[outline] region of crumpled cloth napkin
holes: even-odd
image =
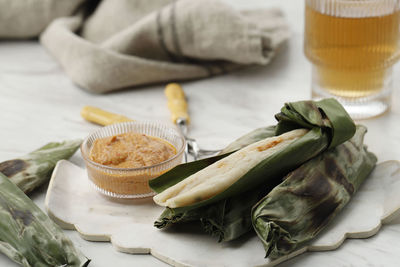
[[[57,17],[41,34],[40,41],[61,65],[72,80],[81,87],[93,92],[102,93],[129,87],[164,82],[203,78],[223,73],[252,64],[267,64],[274,55],[279,46],[287,40],[289,33],[287,24],[281,12],[276,9],[263,9],[239,11],[219,0],[181,0],[175,1],[167,0],[102,0],[88,18],[80,13],[66,17],[60,17],[72,12],[85,1],[73,0],[64,1],[54,0],[40,0],[49,3],[50,8],[32,8],[31,13],[40,12],[45,13],[44,18],[35,25],[33,18],[35,14],[30,14],[25,22],[21,17],[19,24],[26,28],[17,26],[10,28],[11,34],[3,31],[6,26],[0,26],[0,37],[23,37],[38,34],[52,18]],[[32,4],[38,0],[0,0],[0,24],[7,20],[7,14],[18,14],[14,9],[26,9],[22,2]],[[14,3],[10,5],[12,12],[2,11],[1,5],[5,2]],[[32,29],[28,29],[30,22]]]
[[[86,0],[4,0],[0,0],[0,39],[23,39],[37,37],[46,27],[50,22],[59,17],[71,15]]]

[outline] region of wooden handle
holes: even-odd
[[[103,126],[112,124],[116,123],[132,121],[132,120],[124,116],[106,111],[92,106],[86,106],[82,108],[81,112],[81,116],[85,119],[89,121]]]
[[[165,94],[167,98],[168,102],[168,107],[171,113],[171,119],[175,124],[177,120],[179,118],[186,120],[189,125],[190,119],[188,112],[187,105],[187,104],[184,92],[179,84],[175,83],[171,83],[166,86],[165,90]]]

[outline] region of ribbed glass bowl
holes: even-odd
[[[172,127],[159,122],[143,121],[134,121],[130,122],[118,123],[101,128],[86,137],[81,146],[81,152],[86,165],[89,180],[99,192],[109,197],[122,198],[141,198],[151,196],[155,194],[148,185],[148,181],[161,175],[182,162],[182,158],[185,146],[185,139],[176,129]],[[144,134],[162,139],[168,142],[176,148],[176,155],[166,161],[150,166],[138,168],[117,168],[99,164],[91,160],[89,155],[95,140],[101,138],[107,137],[128,132],[132,132]]]

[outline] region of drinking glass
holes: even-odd
[[[352,117],[356,119],[373,117],[382,114],[390,108],[393,83],[392,79],[393,73],[393,66],[399,57],[399,37],[400,17],[399,6],[400,0],[306,0],[305,13],[305,34],[304,49],[306,57],[312,62],[312,95],[314,99],[329,97],[335,97],[341,102]]]

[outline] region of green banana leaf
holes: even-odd
[[[211,198],[192,205],[175,209],[175,213],[179,213],[207,205],[245,192],[263,184],[276,185],[280,182],[280,178],[303,163],[322,152],[331,145],[333,140],[337,143],[339,139],[341,141],[351,138],[355,131],[355,125],[347,113],[339,103],[334,99],[325,99],[317,102],[313,101],[303,101],[286,104],[277,116],[278,122],[276,133],[277,134],[297,128],[307,128],[311,130],[305,135],[292,143],[284,149],[263,160],[223,192]],[[188,177],[196,168],[197,164],[204,168],[204,161],[197,161],[187,164],[181,165],[175,168],[163,175],[150,181],[149,184],[154,191],[158,193]],[[207,161],[212,162],[216,158],[211,158]],[[221,155],[217,157],[222,157],[225,155]]]
[[[163,228],[175,224],[190,221],[201,221],[205,231],[217,237],[219,241],[229,241],[237,238],[248,231],[252,230],[251,211],[252,207],[276,185],[281,182],[281,178],[277,178],[275,183],[267,183],[266,185],[252,189],[237,195],[223,199],[215,203],[193,208],[176,209],[166,208],[159,218],[154,224],[157,228]],[[161,179],[153,180],[154,189],[160,192],[184,179],[192,174],[213,163],[226,155],[216,157],[181,165],[175,169],[165,174]],[[290,120],[286,119],[283,112],[276,116],[279,122],[278,125],[281,129],[278,131],[276,126],[273,126],[257,129],[238,139],[223,150],[221,154],[229,153],[258,141],[284,132],[282,127],[290,123]],[[301,108],[310,104],[312,111],[320,113],[319,117],[311,112],[304,120],[300,115],[286,130],[289,131],[301,127],[311,128],[315,125],[324,126],[331,136],[332,132],[329,127],[330,124],[322,110],[313,106],[316,102],[309,104],[308,101],[302,101],[297,104]],[[335,100],[324,100],[326,107],[338,105],[338,114],[334,116],[345,118],[343,125],[348,129],[340,136],[349,136],[353,134],[355,129],[353,123],[340,105]],[[304,124],[308,121],[315,122],[314,118],[321,118],[315,123]],[[287,110],[286,105],[282,110]],[[288,115],[296,113],[292,112]]]
[[[65,236],[60,228],[43,212],[13,183],[7,177],[0,173],[0,251],[17,263],[23,266],[33,266],[37,267],[54,266],[87,266],[90,261],[81,252],[76,249],[71,241]]]
[[[217,156],[206,158],[196,161],[178,165],[172,170],[157,178],[152,180],[149,184],[152,186],[155,191],[159,193],[181,181],[193,174],[234,152],[248,145],[266,138],[271,137],[275,135],[276,126],[270,126],[266,127],[262,127],[252,131],[237,139],[221,151]]]
[[[162,175],[156,178],[149,181],[149,184],[154,191],[158,193],[163,191],[168,188],[183,180],[189,176],[221,159],[227,156],[227,154],[223,154],[225,155],[220,155],[191,162],[183,164],[178,165],[169,171]]]
[[[217,237],[219,242],[225,242],[233,240],[252,230],[251,211],[252,207],[273,188],[266,186],[254,189],[221,201],[214,204],[210,204],[210,207],[207,209],[208,213],[200,218],[201,223],[205,232],[213,236]],[[206,206],[201,208],[208,207]]]
[[[217,156],[206,158],[196,161],[178,165],[174,169],[157,178],[152,180],[150,184],[154,187],[153,190],[157,187],[157,192],[161,192],[170,187],[181,181],[191,175],[221,159],[227,156],[233,152],[242,148],[250,144],[275,135],[275,126],[269,126],[256,129],[237,139],[221,151]]]
[[[27,194],[49,180],[51,174],[57,162],[62,159],[68,159],[74,154],[81,144],[81,140],[70,140],[58,143],[56,142],[49,143],[42,147],[28,154],[17,159],[10,160],[0,163],[0,173],[2,173],[6,176],[22,190]]]
[[[175,209],[166,208],[159,218],[154,224],[156,228],[164,228],[174,224],[182,223],[192,221],[200,221],[205,232],[217,238],[219,242],[224,241],[231,241],[252,230],[251,211],[252,207],[273,188],[263,187],[244,193],[240,195],[225,199],[209,205],[186,211],[187,212],[176,213]]]
[[[258,164],[257,166],[250,170],[236,183],[236,187],[233,189],[238,193],[234,194],[224,194],[226,191],[210,199],[213,201],[205,201],[190,206],[179,208],[167,208],[167,211],[162,214],[158,220],[165,222],[155,224],[156,227],[163,228],[159,226],[168,226],[165,221],[166,220],[171,223],[177,220],[177,216],[188,211],[203,207],[207,207],[216,202],[236,196],[240,199],[244,193],[257,186],[251,187],[244,182],[239,182],[248,177],[256,176],[259,179],[263,179],[263,176],[267,176],[265,184],[263,186],[270,188],[272,188],[281,182],[280,178],[282,177],[297,166],[300,158],[300,160],[305,158],[305,161],[311,158],[320,152],[325,148],[328,141],[327,139],[321,138],[320,130],[316,128],[307,133],[300,143],[294,142],[291,146],[295,152],[289,157],[286,150],[277,153],[262,165]],[[197,161],[181,165],[163,175],[165,180],[167,178],[169,183],[165,182],[160,184],[152,183],[152,188],[157,192],[154,188],[161,189],[160,192],[182,180],[196,171],[194,171],[188,167],[197,166]],[[218,160],[214,157],[207,160],[213,163]],[[206,168],[205,160],[202,160],[202,165]],[[307,151],[303,151],[306,146],[310,149]],[[222,155],[217,157],[223,158],[226,155]],[[250,215],[250,208],[247,213]],[[157,178],[151,181],[158,180]],[[253,204],[257,202],[256,200]],[[167,217],[166,215],[171,215]],[[188,217],[193,217],[192,215]]]
[[[276,128],[276,126],[267,126],[269,127],[264,127],[256,129],[235,140],[235,141],[230,144],[219,153],[219,155],[221,155],[236,151],[245,147],[251,144],[269,137],[275,136]]]
[[[330,141],[329,148],[334,147],[346,141],[352,137],[356,131],[356,127],[353,121],[351,120],[341,104],[335,100],[330,98],[315,102],[313,101],[302,101],[289,103],[285,103],[284,107],[281,109],[281,113],[274,115],[279,122],[278,123],[276,133],[278,135],[291,130],[301,127],[310,129],[316,127],[324,128],[330,134]]]
[[[277,186],[254,207],[252,213],[252,219],[255,231],[263,243],[267,256],[274,258],[287,254],[299,248],[307,242],[313,239],[341,211],[373,169],[377,160],[375,155],[369,152],[363,144],[363,139],[367,128],[358,125],[357,131],[352,139],[317,156],[289,174],[281,184]]]
[[[176,209],[166,208],[159,218],[154,224],[159,229],[167,227],[174,224],[192,221],[200,221],[205,231],[213,236],[217,237],[219,241],[229,241],[237,238],[252,229],[252,224],[250,214],[252,206],[258,202],[263,196],[271,190],[266,187],[261,187],[243,194],[222,200],[212,204],[182,212],[177,211]],[[186,177],[202,169],[235,151],[255,142],[275,135],[275,126],[269,126],[267,127],[259,128],[239,138],[222,150],[219,156],[185,164],[177,167],[181,172],[180,177]],[[174,180],[168,175],[172,173],[167,173],[167,177],[169,181]],[[164,184],[166,189],[171,185]],[[176,169],[173,175],[178,174]]]
[[[217,237],[219,241],[230,241],[239,237],[252,229],[251,212],[252,207],[275,186],[282,181],[276,178],[276,182],[267,184],[231,197],[220,200],[220,201],[203,206],[188,209],[184,208],[166,208],[154,224],[158,228],[164,228],[177,223],[181,223],[189,221],[200,221],[202,224],[205,231],[210,234]],[[183,173],[188,169],[182,169]],[[280,161],[278,159],[275,163]]]

